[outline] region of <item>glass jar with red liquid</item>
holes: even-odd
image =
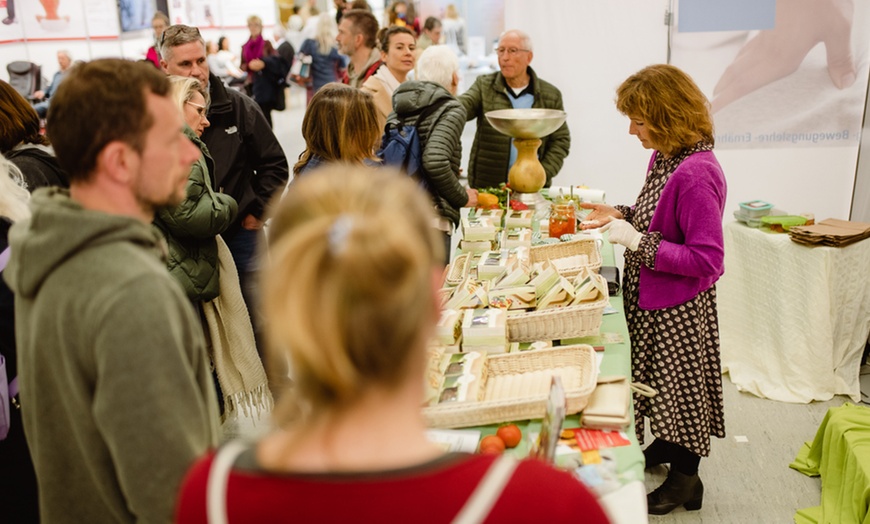
[[[567,203],[563,204],[553,204],[551,207],[549,222],[549,237],[558,239],[563,235],[576,233],[576,225],[577,225],[575,208],[573,203]]]

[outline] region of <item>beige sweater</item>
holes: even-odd
[[[385,64],[379,68],[377,72],[366,80],[361,89],[372,94],[378,113],[378,119],[379,129],[383,132],[389,115],[394,111],[392,97],[393,93],[400,83],[389,70]]]

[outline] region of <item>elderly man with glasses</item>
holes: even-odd
[[[474,188],[494,187],[507,180],[508,171],[517,159],[517,152],[510,137],[502,134],[491,126],[484,116],[488,111],[516,108],[527,108],[564,109],[561,92],[553,85],[539,78],[529,65],[533,59],[532,42],[528,35],[518,30],[509,30],[501,35],[497,49],[500,72],[479,76],[466,93],[459,97],[466,110],[467,120],[477,119],[477,129],[471,152],[468,171],[469,185]],[[550,186],[552,178],[558,174],[570,149],[570,133],[566,123],[551,135],[542,139],[539,155],[547,176],[546,186]]]

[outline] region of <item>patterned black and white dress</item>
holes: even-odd
[[[652,398],[635,395],[636,435],[641,444],[644,439],[645,417],[649,419],[651,433],[656,437],[682,446],[700,456],[709,456],[711,436],[723,438],[725,433],[719,335],[715,285],[679,306],[655,310],[644,310],[639,307],[639,278],[641,264],[655,270],[656,255],[663,236],[658,232],[646,233],[665,185],[671,175],[685,158],[695,152],[712,150],[712,145],[701,142],[670,158],[658,154],[633,209],[627,206],[615,206],[637,230],[645,234],[637,252],[626,250],[623,282],[625,310],[632,348],[632,369],[633,381],[649,385],[658,391],[658,395]]]

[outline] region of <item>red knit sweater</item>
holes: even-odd
[[[228,487],[228,514],[230,523],[255,522],[389,522],[449,523],[460,510],[493,461],[493,456],[451,454],[420,466],[392,471],[332,474],[279,474],[246,468],[244,454],[230,476]],[[525,460],[519,465],[488,518],[487,522],[607,523],[608,519],[592,494],[572,476],[535,460]],[[175,519],[181,523],[206,523],[206,483],[214,455],[210,455],[196,462],[183,483]]]

